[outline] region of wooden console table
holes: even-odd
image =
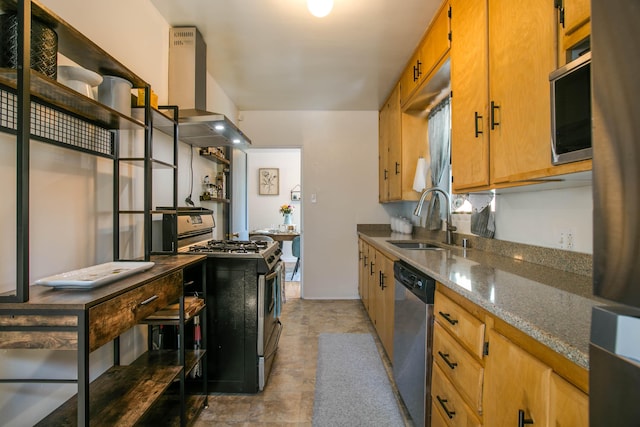
[[[184,331],[183,278],[184,269],[201,264],[203,281],[205,277],[205,255],[173,255],[150,257],[155,264],[151,269],[103,286],[88,290],[65,290],[36,285],[31,286],[29,301],[22,303],[0,303],[0,349],[27,349],[76,350],[77,354],[77,379],[0,379],[2,383],[75,382],[79,392],[38,424],[45,425],[132,425],[144,417],[152,415],[150,408],[164,393],[175,379],[180,378],[182,382],[179,399],[178,424],[185,424],[184,376],[190,365],[195,366],[207,350],[165,350],[149,351],[129,366],[119,366],[119,336],[134,326],[143,323],[147,317],[173,303],[180,301],[180,326]],[[89,353],[110,342],[114,342],[114,365],[90,384]],[[202,407],[207,396],[198,396],[200,402],[189,402]],[[130,399],[134,396],[155,396],[154,398]],[[168,415],[163,403],[161,410],[167,420]]]

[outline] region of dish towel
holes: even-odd
[[[471,233],[482,237],[493,238],[495,233],[495,218],[494,214],[491,210],[491,202],[493,199],[493,195],[483,195],[469,195],[468,201],[473,205],[473,211],[471,215]]]
[[[413,186],[413,190],[420,193],[427,188],[427,178],[429,171],[429,166],[428,166],[425,158],[419,157],[414,178]]]
[[[273,288],[272,290],[273,294],[274,306],[273,315],[276,319],[280,317],[282,308],[282,305],[285,301],[282,276],[283,278],[284,268],[280,268],[274,279],[273,284]]]

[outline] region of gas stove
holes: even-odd
[[[267,248],[271,242],[257,241],[218,240],[210,240],[200,244],[193,245],[188,248],[189,252],[198,253],[237,253],[241,254],[250,253],[259,253]]]
[[[276,265],[280,258],[282,252],[277,242],[230,240],[207,240],[191,245],[183,247],[179,249],[179,253],[204,254],[210,257],[265,260],[268,272]]]

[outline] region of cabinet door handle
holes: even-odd
[[[395,174],[398,175],[400,173],[399,168],[400,164],[397,162],[395,162]]]
[[[365,254],[363,257],[363,267],[366,267],[367,262],[367,258],[368,258]]]
[[[418,81],[422,74],[421,67],[422,64],[420,60],[417,60],[416,65],[414,68],[414,82]]]
[[[525,414],[524,410],[519,410],[518,413],[518,427],[523,427],[526,425],[530,425],[534,424],[534,420],[525,418]]]
[[[558,15],[559,22],[562,26],[563,30],[565,27],[565,9],[562,0],[555,0],[554,3],[554,7],[558,9],[559,14]]]
[[[440,316],[442,316],[446,321],[452,325],[456,325],[458,322],[458,320],[454,319],[452,319],[450,314],[449,313],[445,313],[441,311],[439,311]]]
[[[436,397],[439,403],[445,412],[449,419],[453,419],[455,415],[455,411],[452,411],[447,408],[446,403],[449,401],[446,399],[442,399],[438,394]]]
[[[370,264],[370,275],[373,275],[374,273],[374,265],[375,265],[372,261]]]
[[[501,123],[496,121],[496,110],[500,110],[500,106],[498,105],[493,101],[491,101],[490,108],[491,111],[490,114],[491,130],[494,130],[496,126],[497,126],[501,125],[499,124]]]
[[[384,169],[384,180],[387,180],[388,178],[388,170],[386,169]]]
[[[458,364],[455,362],[451,362],[449,359],[449,354],[447,353],[442,353],[441,351],[437,351],[440,356],[449,367],[453,370]]]
[[[483,134],[483,132],[481,129],[480,131],[479,122],[481,123],[483,117],[476,112],[474,112],[475,116],[475,138],[478,138],[479,135]]]
[[[380,286],[383,291],[387,286],[385,284],[385,276],[381,270],[380,273]]]

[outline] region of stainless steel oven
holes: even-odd
[[[283,300],[283,291],[284,263],[279,260],[270,273],[258,276],[258,378],[259,382],[258,386],[259,390],[263,390],[272,367],[278,347],[279,338],[282,331],[282,324],[279,319]]]

